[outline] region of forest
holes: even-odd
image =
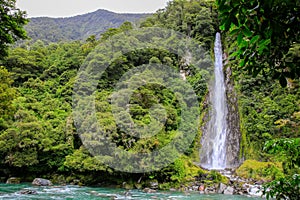
[[[230,77],[237,97],[239,122],[241,135],[240,154],[241,165],[235,172],[241,177],[263,180],[267,199],[271,197],[297,199],[300,194],[300,38],[300,2],[292,0],[281,1],[241,0],[173,0],[163,9],[136,22],[126,21],[117,27],[108,27],[104,32],[94,32],[86,38],[72,37],[49,41],[43,37],[30,39],[27,35],[36,32],[33,25],[26,34],[24,27],[31,19],[26,19],[26,14],[16,8],[14,0],[1,1],[0,42],[0,175],[2,182],[10,177],[20,177],[24,181],[30,181],[37,176],[47,178],[57,183],[71,183],[78,179],[81,185],[92,185],[105,182],[106,185],[121,185],[126,181],[129,187],[141,188],[154,180],[158,182],[161,190],[180,186],[196,179],[208,184],[226,181],[224,177],[214,171],[207,171],[195,164],[201,160],[199,156],[200,141],[205,115],[208,111],[207,98],[209,94],[208,79],[212,62],[214,42],[216,32],[221,32],[226,64],[224,71],[231,71]],[[122,76],[135,67],[150,64],[167,65],[179,73],[181,69],[186,71],[186,80],[191,86],[199,103],[196,107],[202,112],[198,123],[189,123],[183,130],[196,129],[196,134],[189,144],[181,143],[179,149],[185,149],[184,153],[173,162],[157,170],[149,172],[129,173],[131,169],[115,170],[100,160],[110,159],[106,157],[99,159],[90,152],[83,143],[86,137],[82,138],[80,131],[74,120],[74,90],[78,77],[85,75],[78,73],[83,66],[91,67],[99,61],[112,59],[104,53],[112,42],[115,48],[128,48],[141,37],[143,29],[151,28],[174,30],[191,38],[201,47],[201,55],[197,59],[198,64],[205,67],[200,69],[195,66],[184,63],[182,56],[162,48],[149,47],[115,55],[98,82],[94,93],[97,122],[101,124],[104,132],[121,149],[127,152],[140,152],[147,153],[161,149],[168,144],[176,137],[184,138],[178,128],[181,122],[182,105],[175,92],[157,82],[153,83],[151,77],[160,76],[160,71],[149,70],[145,75],[132,78],[131,82],[151,82],[141,86],[131,94],[129,111],[132,121],[140,127],[151,125],[153,131],[160,130],[153,137],[139,138],[122,130],[116,121],[111,102],[115,87]],[[163,107],[164,111],[158,109],[156,114],[166,118],[162,128],[151,121],[151,108],[158,103]],[[157,42],[162,46],[168,45],[169,40]],[[89,94],[90,84],[82,85]],[[121,111],[116,117],[125,119]],[[85,119],[80,119],[85,126],[94,126],[85,123]],[[142,160],[145,166],[152,160]],[[60,32],[53,30],[53,37]],[[181,81],[174,78],[174,85]],[[122,105],[122,97],[117,101]],[[35,18],[30,23],[37,23]],[[174,149],[173,156],[178,154]],[[6,12],[10,9],[16,12]],[[123,120],[125,128],[127,122]]]

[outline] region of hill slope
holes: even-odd
[[[120,26],[125,21],[135,22],[144,17],[148,16],[150,14],[120,14],[101,9],[94,12],[82,15],[66,18],[55,18],[43,17],[31,18],[29,23],[25,28],[28,33],[28,36],[34,41],[39,39],[45,42],[55,42],[73,40],[80,40],[85,39],[91,35],[96,35],[97,37],[108,28],[112,28]]]

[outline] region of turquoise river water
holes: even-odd
[[[206,195],[195,193],[189,193],[189,194],[177,192],[159,191],[155,193],[148,194],[143,192],[139,190],[133,190],[127,191],[123,189],[104,188],[96,187],[63,186],[39,187],[32,186],[31,184],[19,184],[15,185],[5,184],[0,184],[0,199],[26,200],[33,199],[33,200],[40,199],[46,200],[47,199],[64,200],[64,199],[68,200],[72,199],[85,200],[97,199],[98,200],[105,199],[103,200],[116,199],[149,200],[153,199],[168,200],[234,200],[257,200],[261,198],[252,198],[244,196],[226,195]],[[26,190],[36,191],[36,194],[20,194],[20,192]]]

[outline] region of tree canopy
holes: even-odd
[[[232,49],[231,56],[239,59],[240,68],[247,70],[251,74],[255,76],[260,73],[273,78],[279,79],[282,86],[287,86],[286,78],[292,78],[299,77],[300,73],[300,58],[299,54],[300,32],[300,1],[290,0],[272,0],[268,1],[258,0],[217,0],[218,8],[221,20],[221,29],[230,33],[232,40],[236,41],[234,44],[237,48]]]
[[[16,0],[1,0],[0,7],[0,56],[5,56],[7,55],[7,51],[8,45],[13,43],[18,39],[23,39],[27,38],[26,32],[23,28],[23,27],[27,22],[26,16],[26,12],[20,10],[20,9],[16,8]]]

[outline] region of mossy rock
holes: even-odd
[[[16,177],[9,177],[11,178],[7,179],[6,184],[20,184],[21,180],[20,178]]]
[[[249,179],[249,178],[253,179],[258,180],[268,181],[273,180],[276,178],[282,177],[284,176],[283,171],[282,164],[277,162],[278,163],[268,162],[261,162],[254,160],[247,160],[236,170],[236,174],[241,177]]]

